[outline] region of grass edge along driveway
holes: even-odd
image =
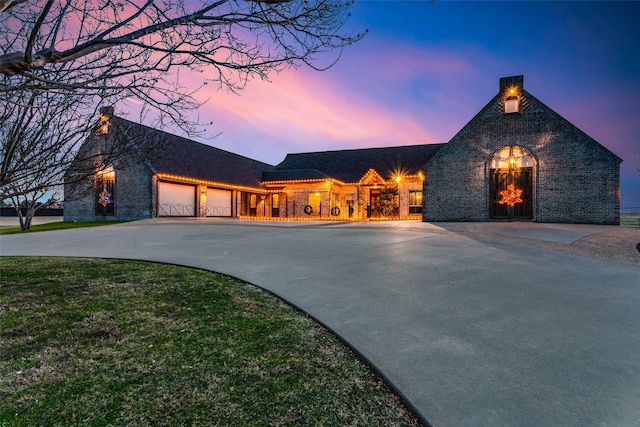
[[[399,398],[335,336],[304,314],[257,287],[221,275],[180,267],[133,261],[67,258],[0,258],[0,425],[112,425],[123,424],[146,425],[420,425]]]

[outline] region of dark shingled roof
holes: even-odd
[[[282,163],[276,166],[279,172],[264,172],[263,177],[263,182],[286,180],[299,180],[319,178],[323,175],[348,183],[358,182],[372,168],[378,172],[384,179],[392,179],[398,172],[407,175],[413,175],[418,173],[432,156],[446,144],[425,144],[418,145],[378,148],[288,154]],[[315,176],[309,171],[316,171]]]
[[[141,151],[148,153],[147,160],[154,173],[163,174],[253,188],[260,188],[262,182],[327,179],[332,178],[348,183],[358,182],[373,167],[384,179],[392,179],[395,174],[413,175],[418,173],[432,156],[445,144],[432,144],[392,147],[289,154],[277,167],[175,135],[117,117],[111,117],[111,123],[114,130],[125,135],[127,139],[137,144]]]
[[[274,166],[204,144],[158,130],[117,117],[113,117],[111,123],[118,129],[124,130],[130,140],[136,141],[141,150],[148,151],[148,161],[155,173],[175,175],[182,177],[222,183],[253,188],[261,188],[262,173],[276,170]]]
[[[262,177],[263,182],[283,181],[298,180],[325,180],[331,177],[315,169],[298,169],[296,170],[289,170],[267,171],[263,172]]]

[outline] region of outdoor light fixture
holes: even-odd
[[[514,155],[513,151],[513,147],[509,147],[509,158],[508,156],[509,167],[512,169],[516,167],[517,166],[518,158],[518,157]]]
[[[107,134],[109,131],[109,118],[108,116],[104,114],[100,114],[99,123],[99,128],[98,133],[101,134]]]
[[[519,105],[518,88],[512,85],[507,91],[507,95],[505,101],[505,113],[515,113],[519,112]]]

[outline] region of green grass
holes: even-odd
[[[85,221],[81,222],[62,221],[58,222],[54,222],[34,225],[32,225],[29,231],[22,231],[19,225],[15,226],[0,226],[0,235],[5,234],[14,234],[32,232],[48,231],[66,229],[101,226],[122,223],[127,221]]]
[[[640,213],[622,213],[620,219],[620,225],[622,226],[633,227],[640,227]]]
[[[22,426],[45,425],[230,425],[327,425],[415,425],[419,423],[385,384],[335,337],[312,320],[259,288],[222,276],[191,269],[133,261],[51,258],[15,258],[0,258],[0,425]]]

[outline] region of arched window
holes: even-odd
[[[98,172],[95,179],[95,215],[114,215],[115,195],[115,172],[112,166]]]
[[[534,158],[525,150],[517,146],[507,146],[495,153],[489,164],[489,169],[503,169],[526,168],[534,167]]]
[[[534,189],[533,185],[535,160],[533,156],[525,150],[517,146],[507,146],[495,153],[489,163],[489,193],[490,209],[489,218],[494,219],[512,219],[529,220],[533,218],[533,205]]]

